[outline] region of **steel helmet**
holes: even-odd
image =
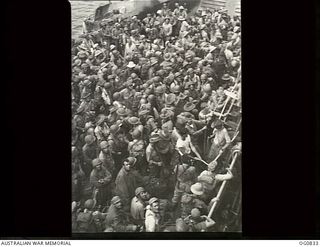
[[[165,72],[165,71],[161,69],[162,70],[157,71],[156,75],[157,74],[159,76],[164,76]]]
[[[137,138],[141,137],[141,132],[137,129],[135,130],[131,133],[133,139],[139,139]]]
[[[155,96],[152,94],[150,94],[147,99],[149,103],[150,102],[153,102],[155,100]]]
[[[212,90],[210,84],[205,84],[203,90],[207,93],[211,93]]]
[[[161,86],[159,86],[155,88],[155,93],[161,94],[165,93],[165,88]]]
[[[107,89],[111,88],[111,84],[109,82],[105,82],[107,83],[104,83],[104,88]]]
[[[92,209],[94,205],[94,203],[93,199],[89,199],[87,200],[86,200],[84,204],[84,208],[88,209]]]
[[[194,72],[192,68],[189,68],[187,71],[188,74],[190,74]]]
[[[236,67],[238,63],[237,60],[233,59],[231,62],[231,66],[234,67]]]
[[[196,218],[200,217],[201,213],[200,215],[200,210],[198,208],[194,208],[191,210],[191,214],[192,218]]]
[[[84,62],[81,66],[82,69],[87,68],[91,67],[88,65],[90,64],[85,63]]]
[[[120,93],[119,92],[115,92],[113,95],[113,99],[116,100],[120,98]]]
[[[154,82],[160,82],[161,81],[161,77],[159,76],[155,76],[153,79]]]
[[[94,128],[93,127],[89,127],[86,132],[86,134],[94,137],[94,142],[96,140],[94,136]]]
[[[178,85],[177,85],[173,87],[173,92],[176,93],[180,93],[181,91],[181,87]]]
[[[203,80],[207,79],[207,75],[205,74],[201,74],[200,79]]]
[[[85,143],[89,145],[93,143],[95,141],[95,137],[91,135],[87,135],[86,137],[85,135]]]
[[[110,127],[110,132],[113,133],[117,133],[120,129],[121,128],[117,125],[115,124]]]

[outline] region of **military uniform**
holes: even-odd
[[[172,199],[172,203],[175,205],[179,203],[181,200],[182,195],[185,193],[191,193],[190,189],[191,185],[195,182],[196,175],[195,172],[195,168],[186,164],[180,164],[182,165],[177,165],[175,170],[176,178],[176,184],[174,192],[174,195]]]
[[[122,159],[127,156],[128,152],[127,148],[128,146],[127,142],[125,142],[123,134],[122,133],[119,139],[119,135],[116,136],[112,134],[110,134],[107,140],[110,146],[111,151],[116,165],[116,171],[114,172],[118,172],[121,167]]]
[[[129,223],[128,218],[125,212],[121,209],[116,208],[113,204],[109,207],[107,214],[105,223],[106,227],[107,228],[111,228],[116,232],[132,232],[134,228],[133,229],[133,225]]]
[[[145,174],[146,172],[146,167],[145,148],[145,142],[141,139],[136,139],[131,142],[130,142],[128,146],[129,152],[129,156],[134,157],[138,160],[137,161],[135,167],[141,174]]]
[[[148,205],[145,217],[145,222],[146,232],[160,232],[160,215],[159,213],[155,213],[150,209],[150,205],[149,207]]]
[[[184,194],[181,199],[181,217],[184,218],[185,218],[190,215],[192,209],[195,208],[199,208],[199,209],[203,215],[208,213],[208,208],[206,204],[201,200],[196,197],[195,195],[189,194]]]
[[[96,197],[97,205],[100,205],[105,206],[107,202],[111,197],[111,191],[109,183],[111,182],[112,176],[110,172],[104,167],[102,165],[101,170],[93,169],[90,176],[90,182],[93,187],[93,191],[98,190]],[[100,183],[99,180],[104,180]]]
[[[110,175],[114,175],[115,171],[115,163],[111,154],[110,150],[109,149],[109,153],[105,153],[104,151],[100,151],[98,158],[103,162],[104,163],[102,163],[105,168],[112,174]]]
[[[90,145],[85,144],[82,149],[83,157],[84,160],[82,169],[88,178],[92,170],[92,163],[93,159],[95,159],[98,155],[98,148],[96,144],[94,143]]]

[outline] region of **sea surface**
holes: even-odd
[[[81,33],[82,35],[82,26],[83,20],[91,15],[94,16],[95,11],[97,7],[107,4],[110,1],[69,1],[71,5],[72,26],[72,38],[77,38]]]

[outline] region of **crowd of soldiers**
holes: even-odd
[[[234,174],[228,167],[228,154],[235,144],[233,136],[223,120],[230,112],[224,113],[228,91],[235,95],[235,114],[241,114],[241,33],[239,16],[230,17],[225,9],[214,10],[198,10],[191,15],[185,6],[176,5],[174,9],[170,9],[164,3],[162,8],[140,20],[137,16],[124,19],[119,17],[105,19],[100,22],[98,29],[83,34],[76,40],[72,40],[72,215],[73,232],[116,232],[217,231],[216,223],[212,218],[207,216],[211,205],[220,199],[216,197],[221,181],[233,179]]]

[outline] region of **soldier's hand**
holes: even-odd
[[[219,201],[219,198],[216,197],[212,199],[211,202],[212,203]]]

